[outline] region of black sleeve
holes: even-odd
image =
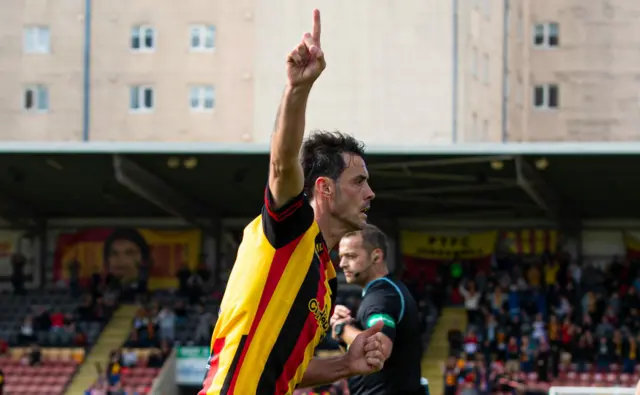
[[[263,230],[267,239],[274,248],[280,248],[290,243],[302,235],[310,228],[314,221],[314,212],[305,194],[302,192],[283,206],[277,209],[273,209],[274,205],[274,200],[268,185],[265,190],[265,203],[262,210],[262,216]]]
[[[390,284],[383,281],[378,284],[374,284],[367,292],[361,304],[360,309],[362,311],[360,324],[364,330],[374,325],[381,320],[384,324],[382,332],[386,335],[393,341],[395,340],[396,328],[401,318],[403,306],[401,293]]]

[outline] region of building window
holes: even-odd
[[[48,27],[35,26],[25,28],[23,34],[23,47],[25,53],[50,53],[50,32]]]
[[[212,86],[195,86],[190,89],[190,96],[189,100],[191,109],[197,111],[203,111],[212,110],[215,106],[215,88]]]
[[[48,88],[43,85],[31,85],[24,88],[23,106],[26,111],[40,112],[44,112],[48,111],[49,107],[49,99]]]
[[[542,23],[534,25],[534,46],[541,48],[553,48],[559,46],[559,23]]]
[[[155,49],[155,43],[156,39],[155,34],[155,28],[148,26],[134,26],[131,31],[131,48],[135,51],[149,51]]]
[[[193,25],[190,30],[190,46],[192,50],[211,50],[215,48],[215,40],[216,30],[215,26],[211,25]]]
[[[135,112],[145,112],[153,110],[154,106],[154,91],[153,87],[147,86],[132,86],[130,89],[130,109]]]
[[[559,90],[557,85],[553,84],[547,84],[543,85],[536,85],[534,88],[534,107],[540,109],[557,109],[559,105]]]

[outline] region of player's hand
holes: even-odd
[[[287,57],[287,68],[288,84],[291,86],[311,87],[315,81],[320,75],[325,68],[326,64],[320,42],[321,28],[320,12],[317,9],[313,11],[313,23],[312,32],[305,33],[300,43],[291,51]]]
[[[334,313],[330,319],[330,324],[332,327],[336,325],[338,321],[346,318],[351,319],[351,311],[346,306],[342,305],[336,305],[334,309]]]
[[[384,324],[379,321],[377,324],[359,334],[354,340],[348,350],[346,355],[348,359],[349,367],[351,375],[367,375],[378,371],[383,368],[384,362],[383,344],[381,339],[382,333],[380,332]]]

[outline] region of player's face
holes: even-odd
[[[353,236],[343,237],[339,244],[340,267],[344,272],[346,281],[349,283],[356,283],[359,278],[357,274],[362,272],[372,265],[371,256],[364,247],[362,237],[361,235],[355,235]]]
[[[343,154],[343,159],[345,163],[345,168],[338,180],[336,184],[337,191],[332,202],[332,214],[344,223],[349,231],[362,229],[367,221],[367,215],[366,213],[369,209],[371,201],[375,196],[368,182],[369,174],[364,161],[362,157],[350,154]]]
[[[116,240],[113,243],[109,252],[108,260],[109,268],[113,275],[119,278],[127,280],[135,279],[137,277],[138,263],[140,263],[142,259],[141,251],[136,244],[128,240]]]

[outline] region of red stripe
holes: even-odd
[[[269,196],[269,190],[267,187],[265,190],[265,198],[264,196],[266,210],[272,218],[278,222],[280,222],[291,216],[297,210],[303,205],[303,200],[301,199],[298,200],[290,206],[280,212],[276,212],[272,210],[270,201]]]
[[[247,352],[250,347],[252,340],[274,292],[293,253],[304,235],[304,234],[282,248],[276,250],[266,281],[253,322],[247,337],[245,345],[242,351],[236,368],[233,374],[231,383],[229,388],[228,395],[234,395],[236,382]]]
[[[203,385],[203,389],[197,395],[205,395],[211,386],[218,370],[219,362],[218,364],[219,359],[217,357],[224,347],[225,342],[225,338],[220,338],[214,340],[211,350],[211,354],[209,362],[209,367]],[[215,356],[215,360],[211,358]]]
[[[275,390],[275,394],[286,394],[288,390],[288,384],[294,376],[298,368],[303,361],[305,352],[309,344],[313,341],[318,329],[318,323],[314,314],[310,312],[299,338],[285,365],[282,373],[276,383]],[[326,266],[329,258],[328,254],[321,254],[320,277],[316,297],[321,309],[325,310],[325,296],[328,291],[325,284],[326,276]],[[326,253],[326,245],[324,250]]]

